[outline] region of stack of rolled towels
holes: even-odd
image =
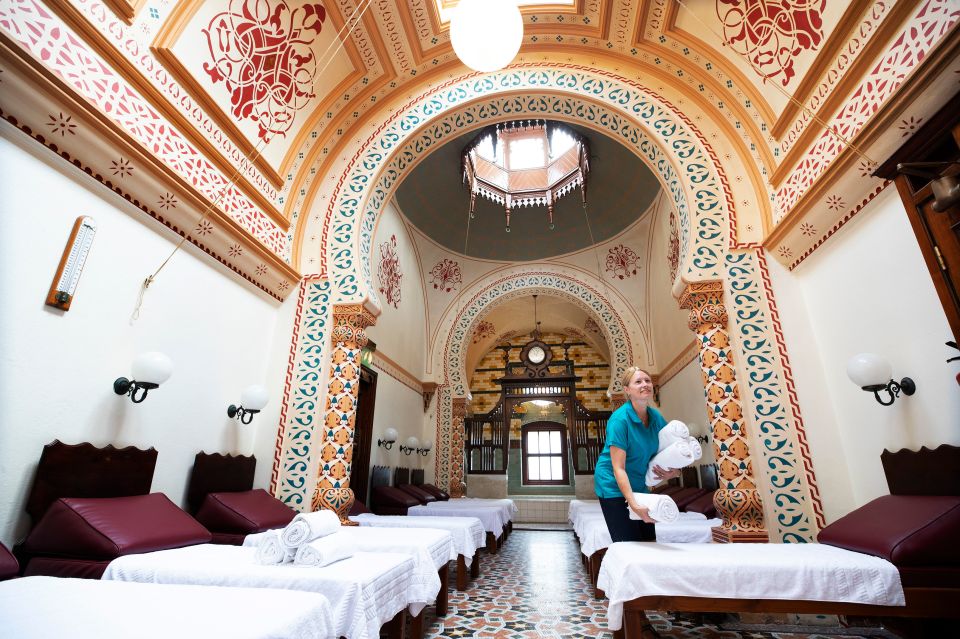
[[[315,512],[298,514],[285,528],[269,531],[262,535],[256,548],[256,559],[259,564],[270,565],[292,563],[296,565],[325,566],[353,555],[348,536],[340,531],[341,525],[338,516],[330,510],[322,510]]]
[[[647,486],[653,486],[663,481],[656,478],[653,472],[655,465],[667,470],[676,469],[691,465],[702,457],[702,448],[695,438],[690,436],[688,427],[680,421],[672,420],[659,433],[658,453],[654,456],[649,465],[645,480]]]

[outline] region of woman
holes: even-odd
[[[627,369],[623,377],[624,392],[628,401],[611,415],[607,424],[605,445],[594,470],[595,488],[612,541],[656,541],[655,526],[647,508],[637,503],[634,494],[647,492],[644,478],[651,460],[658,450],[659,432],[667,423],[658,410],[649,406],[653,393],[653,384],[649,373],[635,366]],[[658,480],[668,479],[679,475],[679,470],[667,470],[655,465],[653,473]],[[630,519],[628,508],[639,517],[640,521]]]

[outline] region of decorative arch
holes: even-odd
[[[465,397],[468,391],[465,366],[467,348],[473,329],[491,309],[510,300],[535,294],[551,295],[571,302],[584,309],[602,328],[611,352],[611,391],[619,390],[620,376],[633,363],[634,347],[626,324],[612,302],[584,279],[556,269],[550,270],[537,269],[535,265],[519,271],[514,270],[492,280],[488,279],[478,285],[476,292],[464,294],[470,299],[453,318],[445,340],[438,340],[434,355],[436,370],[443,370],[443,383],[449,387],[451,397]],[[644,327],[640,326],[640,335],[645,343],[649,342]]]
[[[527,117],[555,117],[604,131],[628,145],[653,168],[674,200],[680,222],[684,275],[689,281],[720,277],[728,232],[735,214],[730,188],[699,131],[666,100],[638,84],[620,76],[579,65],[530,63],[492,74],[464,76],[445,83],[396,110],[360,147],[349,163],[330,200],[320,237],[327,250],[321,254],[321,272],[329,272],[337,302],[357,301],[368,294],[377,305],[368,259],[376,220],[393,191],[421,157],[444,142],[474,128],[506,118]]]

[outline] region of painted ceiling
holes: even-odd
[[[465,79],[483,79],[460,64],[449,43],[449,12],[455,0],[28,0],[0,3],[0,29],[5,89],[3,116],[75,163],[223,263],[279,299],[286,296],[301,275],[324,274],[337,259],[329,251],[331,201],[361,150],[410,105],[430,101]],[[795,268],[877,193],[883,182],[870,175],[877,162],[904,141],[956,92],[959,5],[953,0],[572,0],[552,3],[522,2],[524,42],[511,68],[535,84],[537,71],[552,74],[541,96],[517,88],[516,99],[568,100],[569,121],[584,124],[589,114],[597,114],[592,135],[636,137],[632,122],[612,123],[601,107],[628,104],[631,97],[603,86],[607,78],[655,98],[671,118],[647,123],[652,131],[680,126],[694,133],[720,174],[730,222],[730,245],[761,245],[788,268]],[[563,73],[578,74],[578,91],[563,94]],[[465,135],[474,125],[460,121],[456,130]],[[447,107],[438,103],[434,122]]]
[[[579,131],[590,140],[591,163],[587,191],[587,213],[583,211],[580,189],[575,190],[558,200],[554,213],[555,229],[549,230],[546,207],[516,208],[511,215],[511,233],[505,232],[505,214],[503,206],[483,198],[477,198],[475,216],[469,223],[469,237],[467,233],[469,191],[463,183],[460,168],[460,153],[476,133],[468,133],[438,149],[422,161],[397,189],[397,201],[405,216],[430,239],[453,252],[483,259],[514,261],[537,260],[572,252],[608,240],[635,222],[648,207],[660,189],[659,183],[646,165],[621,144],[603,135]]]

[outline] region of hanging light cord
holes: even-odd
[[[849,147],[859,156],[871,165],[877,164],[849,139],[839,132],[835,126],[831,125],[822,119],[789,92],[775,82],[769,83],[792,103],[804,112],[808,117]],[[689,8],[684,0],[675,0],[684,9],[702,26],[716,36],[721,43],[727,44],[726,39],[711,26],[705,23],[693,10]],[[746,60],[751,67],[753,66],[747,56],[742,54],[731,47],[732,50]]]
[[[326,61],[314,78],[320,77],[343,48],[347,39],[342,37],[345,33],[349,36],[360,22],[363,16],[372,4],[373,0],[361,0],[321,56],[321,60],[326,57]],[[208,201],[197,221],[198,224],[206,219],[214,207],[218,205],[227,193],[236,183],[239,177],[246,167],[251,166],[262,154],[267,142],[261,139],[249,155],[241,161],[227,182],[212,201]],[[146,291],[166,265],[188,240],[188,236],[184,235],[171,252],[155,271],[142,282],[135,308],[131,316],[131,323],[139,319]],[[336,49],[327,57],[328,52],[337,43]]]

